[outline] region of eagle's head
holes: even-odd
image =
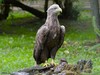
[[[52,5],[48,8],[47,13],[47,14],[51,15],[49,14],[55,15],[59,15],[62,11],[62,10],[59,6],[58,4],[54,4]]]

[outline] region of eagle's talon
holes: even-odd
[[[57,62],[56,64],[52,58],[51,66],[52,65],[56,66],[57,64]]]
[[[51,65],[46,61],[43,65],[43,67],[47,67]]]

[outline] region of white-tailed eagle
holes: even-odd
[[[35,60],[37,64],[38,65],[42,63],[46,63],[44,62],[50,58],[54,59],[56,54],[56,53],[63,43],[64,39],[65,32],[65,28],[64,26],[60,26],[58,19],[58,15],[62,12],[62,9],[58,6],[60,5],[54,4],[50,6],[47,11],[47,18],[45,24],[40,27],[36,35],[36,42],[34,48],[34,53],[33,55]]]

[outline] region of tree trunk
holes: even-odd
[[[91,4],[91,6],[93,13],[94,18],[95,16],[95,21],[96,25],[100,32],[100,17],[99,12],[100,14],[99,9],[99,1],[97,0],[90,0]],[[96,41],[100,43],[100,37],[96,32],[98,41]]]
[[[3,14],[0,14],[0,19],[6,19],[8,17],[10,5],[9,7],[10,4],[13,6],[19,7],[22,8],[22,9],[27,11],[40,18],[45,18],[46,14],[45,16],[45,13],[34,8],[28,6],[22,3],[17,0],[4,0],[4,3],[6,3],[4,7],[5,11],[4,9]]]
[[[45,0],[44,10],[45,12],[45,14],[48,8],[48,1],[50,0]]]
[[[62,0],[55,0],[53,1],[57,4],[63,9]]]
[[[0,18],[3,19],[1,18],[6,19],[8,16],[9,12],[9,8],[10,6],[8,5],[12,4],[10,5],[18,7],[22,8],[22,9],[27,11],[40,18],[45,18],[46,16],[46,11],[48,7],[48,1],[50,0],[45,0],[45,5],[44,10],[45,12],[40,11],[34,8],[28,6],[22,3],[17,0],[4,0],[5,3],[6,1],[5,10],[3,13],[5,15],[0,14]],[[56,3],[62,8],[63,12],[61,16],[61,17],[69,19],[77,19],[79,13],[77,10],[76,12],[74,8],[73,10],[73,1],[71,0],[65,0],[64,2],[61,0],[54,0],[55,2]]]
[[[4,3],[3,3],[1,11],[2,11],[0,15],[0,20],[3,20],[7,18],[9,14],[10,10],[10,5],[8,4],[4,1]]]
[[[65,17],[70,18],[71,18],[72,14],[73,14],[72,11],[72,1],[69,0],[65,0],[64,5],[65,8],[63,10],[63,17],[67,16]]]
[[[74,8],[73,10],[73,2],[75,1],[69,0],[63,0],[65,1],[59,0],[54,0],[54,2],[58,4],[62,9],[63,11],[61,16],[60,17],[68,19],[72,19],[76,20],[78,17],[79,11],[77,11],[77,8]]]
[[[26,5],[25,5],[17,0],[4,0],[6,1],[10,4],[12,4],[14,6],[22,8],[22,9],[27,11],[31,13],[40,18],[44,18],[45,16],[46,15],[42,12],[34,8],[30,7]]]

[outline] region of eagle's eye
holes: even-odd
[[[57,9],[57,7],[52,8],[55,9]]]

